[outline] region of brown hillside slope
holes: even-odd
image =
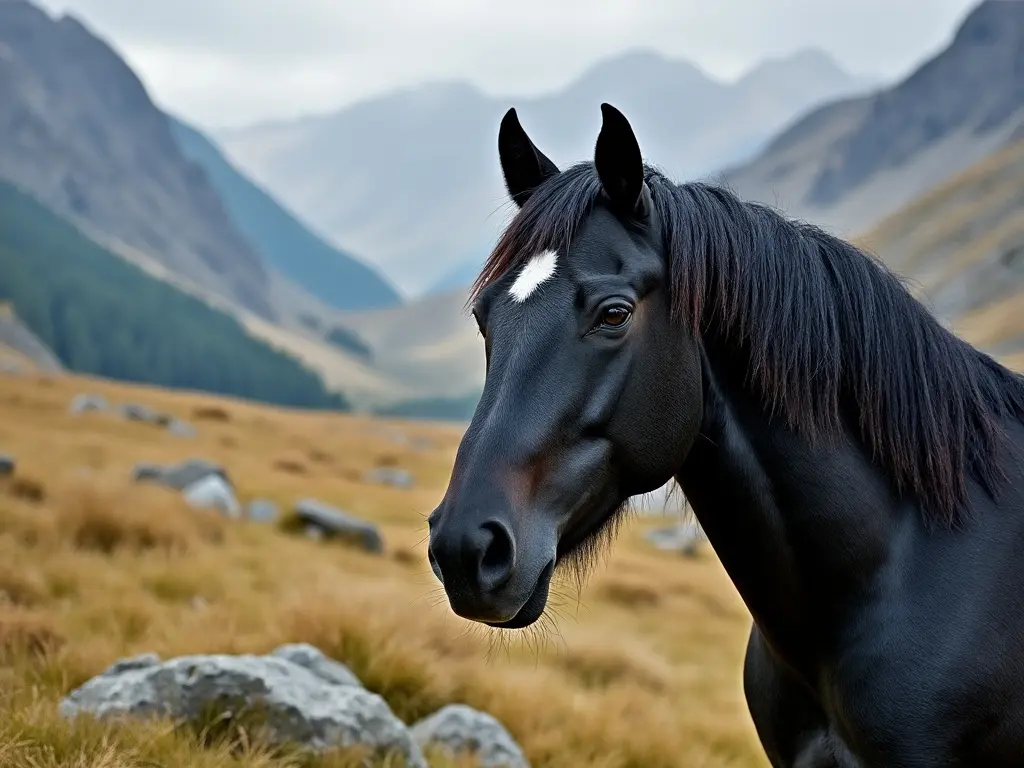
[[[0,451],[14,454],[20,463],[14,481],[0,481],[0,764],[14,768],[120,768],[148,765],[238,768],[357,768],[341,758],[310,763],[271,758],[251,747],[202,746],[196,736],[161,725],[94,726],[87,721],[63,722],[55,708],[60,695],[124,655],[154,650],[163,657],[193,652],[266,652],[282,642],[307,641],[348,663],[366,685],[384,696],[398,715],[409,722],[449,701],[463,701],[495,714],[523,745],[534,768],[766,768],[743,702],[741,668],[750,617],[710,550],[691,560],[650,549],[641,532],[658,521],[632,520],[578,599],[571,581],[555,590],[556,622],[502,643],[452,615],[425,560],[425,516],[442,496],[461,429],[427,424],[384,423],[360,417],[294,412],[70,376],[48,379],[0,376]],[[376,556],[190,510],[159,488],[133,487],[127,479],[136,461],[173,462],[194,455],[224,463],[244,500],[259,496],[287,503],[302,495],[316,497],[380,524],[386,553]],[[194,422],[199,436],[190,440],[108,414],[67,415],[68,401],[79,392],[96,392],[114,403],[139,402]],[[362,472],[379,464],[396,464],[412,472],[416,486],[408,490],[365,484]],[[385,429],[428,438],[434,448],[394,442]],[[227,421],[198,419],[200,405],[226,410]],[[26,654],[34,644],[52,649],[42,657]]]
[[[859,243],[883,258],[891,267],[910,280],[920,297],[940,319],[977,347],[1017,365],[1024,353],[1024,140],[1020,140],[993,156],[977,164],[886,218],[880,225],[859,239]]]

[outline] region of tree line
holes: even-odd
[[[10,301],[21,321],[46,343],[69,370],[111,378],[242,397],[284,406],[349,410],[344,396],[327,391],[320,377],[296,359],[249,335],[236,319],[151,276],[85,237],[79,230],[13,186],[0,182],[0,300]]]

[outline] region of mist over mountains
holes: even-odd
[[[509,211],[496,157],[496,125],[513,100],[489,97],[466,82],[441,82],[397,91],[324,115],[219,132],[213,136],[238,165],[329,238],[361,254],[409,296],[466,285],[480,265]],[[812,49],[761,64],[733,83],[720,82],[688,62],[641,49],[599,62],[563,90],[532,99],[514,98],[514,103],[529,131],[552,159],[561,164],[590,158],[600,122],[599,103],[608,100],[624,110],[640,131],[645,152],[677,178],[692,178],[752,156],[773,134],[808,109],[824,101],[869,90],[876,81],[844,72],[827,54]]]

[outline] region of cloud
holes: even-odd
[[[206,126],[222,126],[328,110],[396,87],[441,79],[467,79],[488,92],[513,95],[558,89],[600,58],[642,46],[692,61],[710,73],[731,78],[765,57],[784,55],[809,46],[826,50],[851,71],[896,77],[945,44],[957,23],[974,3],[966,0],[611,0],[395,0],[341,3],[336,0],[187,0],[42,0],[42,5],[53,12],[70,11],[124,55],[162,106]]]

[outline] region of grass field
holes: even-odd
[[[453,616],[425,561],[425,518],[443,492],[460,432],[458,427],[380,422],[363,418],[290,412],[243,403],[73,377],[0,376],[0,450],[18,457],[17,477],[0,483],[0,764],[14,768],[156,766],[312,765],[250,745],[229,733],[213,740],[160,723],[117,726],[59,719],[55,707],[63,694],[125,655],[154,650],[164,658],[185,653],[265,652],[284,642],[307,641],[348,664],[370,689],[382,694],[407,723],[449,702],[462,701],[495,714],[522,744],[535,768],[582,766],[625,768],[765,766],[743,701],[740,672],[750,617],[711,551],[691,561],[650,549],[641,539],[642,520],[631,520],[605,563],[579,592],[571,582],[559,585],[545,630],[497,636]],[[213,514],[188,509],[172,492],[128,482],[136,461],[169,462],[199,455],[225,464],[244,499],[261,496],[287,504],[299,496],[314,496],[379,523],[386,540],[384,557],[289,536],[272,527],[223,521]],[[193,421],[200,435],[191,441],[102,412],[69,416],[67,404],[79,392],[98,392],[114,402],[138,401]],[[378,464],[399,464],[415,474],[416,488],[402,490],[363,484],[362,471]],[[435,447],[428,450],[394,442],[385,429],[427,437]],[[339,754],[313,763],[327,767],[352,764]]]

